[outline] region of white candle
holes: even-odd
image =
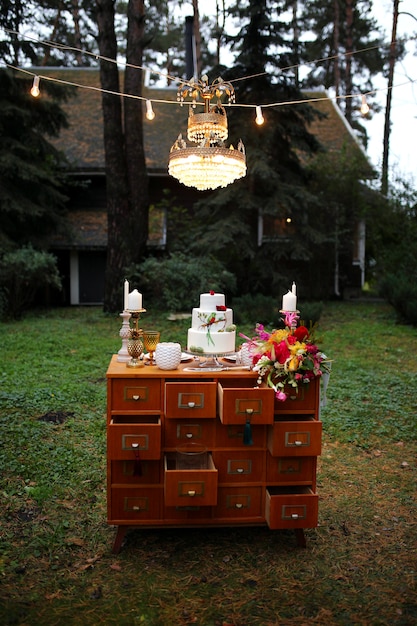
[[[292,292],[295,296],[296,294],[296,286],[295,282],[293,282],[292,287]]]
[[[124,282],[124,310],[127,310],[128,308],[129,287],[129,283],[126,279]]]
[[[135,289],[129,294],[128,299],[128,309],[132,311],[137,311],[141,309],[142,309],[142,294],[137,291],[137,289]]]
[[[292,292],[288,291],[288,293],[283,295],[282,304],[282,310],[285,311],[296,311],[297,309],[297,297]]]

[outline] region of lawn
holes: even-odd
[[[306,531],[307,549],[297,547],[292,533],[256,528],[183,530],[138,530],[128,535],[126,544],[118,556],[110,553],[115,530],[106,524],[105,446],[106,370],[111,355],[120,349],[120,317],[104,315],[99,308],[62,309],[31,312],[22,321],[0,324],[2,353],[0,372],[0,623],[9,626],[99,626],[180,626],[194,624],[199,626],[382,625],[410,626],[417,623],[417,526],[416,522],[417,390],[417,329],[396,323],[394,311],[384,302],[326,303],[318,328],[324,350],[333,360],[327,407],[322,411],[324,433],[319,468],[319,527]],[[161,330],[161,339],[185,341],[189,320],[168,321],[166,315],[149,312],[142,318],[143,326]],[[249,335],[251,328],[238,328]]]

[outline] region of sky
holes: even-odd
[[[416,160],[417,132],[417,0],[401,0],[397,29],[397,38],[415,38],[406,44],[407,54],[403,61],[396,63],[394,74],[391,109],[391,126],[389,160],[390,178],[395,174],[410,181],[417,182]],[[387,80],[382,77],[373,83],[376,90],[375,99],[382,108],[381,112],[372,115],[372,119],[366,121],[365,126],[368,133],[369,141],[366,152],[371,162],[380,173],[382,163],[383,141],[387,88]],[[373,14],[388,45],[391,38],[393,15],[393,0],[374,0]],[[200,14],[215,15],[216,0],[202,0],[199,4]],[[192,13],[191,4],[184,8],[184,16]],[[226,60],[222,58],[222,62],[227,64]]]

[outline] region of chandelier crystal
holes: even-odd
[[[171,148],[169,158],[169,174],[176,178],[185,186],[194,187],[200,190],[208,190],[226,186],[246,175],[246,164],[245,147],[240,139],[236,149],[231,144],[228,148],[223,144],[228,137],[228,128],[226,111],[221,103],[221,97],[226,94],[230,105],[235,99],[233,86],[219,78],[209,85],[207,76],[203,76],[201,80],[180,84],[177,99],[182,106],[185,97],[192,97],[192,104],[189,111],[187,134],[187,139],[197,145],[189,147],[180,133]],[[204,113],[195,113],[196,100],[201,96],[204,101]],[[211,100],[216,96],[218,101],[215,105],[211,105]]]

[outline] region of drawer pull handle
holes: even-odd
[[[132,398],[135,402],[136,401],[140,400],[140,395],[133,395]]]
[[[188,496],[193,497],[196,495],[196,491],[194,490],[190,490],[186,493],[188,493]]]
[[[237,468],[237,473],[242,473],[244,472],[244,468]]]
[[[132,442],[131,447],[135,449],[139,447],[139,443],[133,443]]]
[[[292,519],[298,519],[299,517],[299,515],[295,513],[294,512],[291,516]]]
[[[195,406],[195,402],[190,401],[189,403],[188,401],[188,407],[190,408],[194,408]]]
[[[190,439],[193,438],[193,434],[191,433],[186,433],[186,438]]]
[[[239,509],[243,508],[243,504],[241,503],[236,503],[235,508]]]
[[[296,446],[300,446],[302,445],[302,441],[298,440],[296,440],[295,442],[294,440],[294,445]]]
[[[140,511],[141,509],[141,507],[137,505],[135,505],[131,508],[133,508],[133,511]]]
[[[254,411],[252,408],[247,408],[245,412],[247,413],[245,414],[252,415]]]

